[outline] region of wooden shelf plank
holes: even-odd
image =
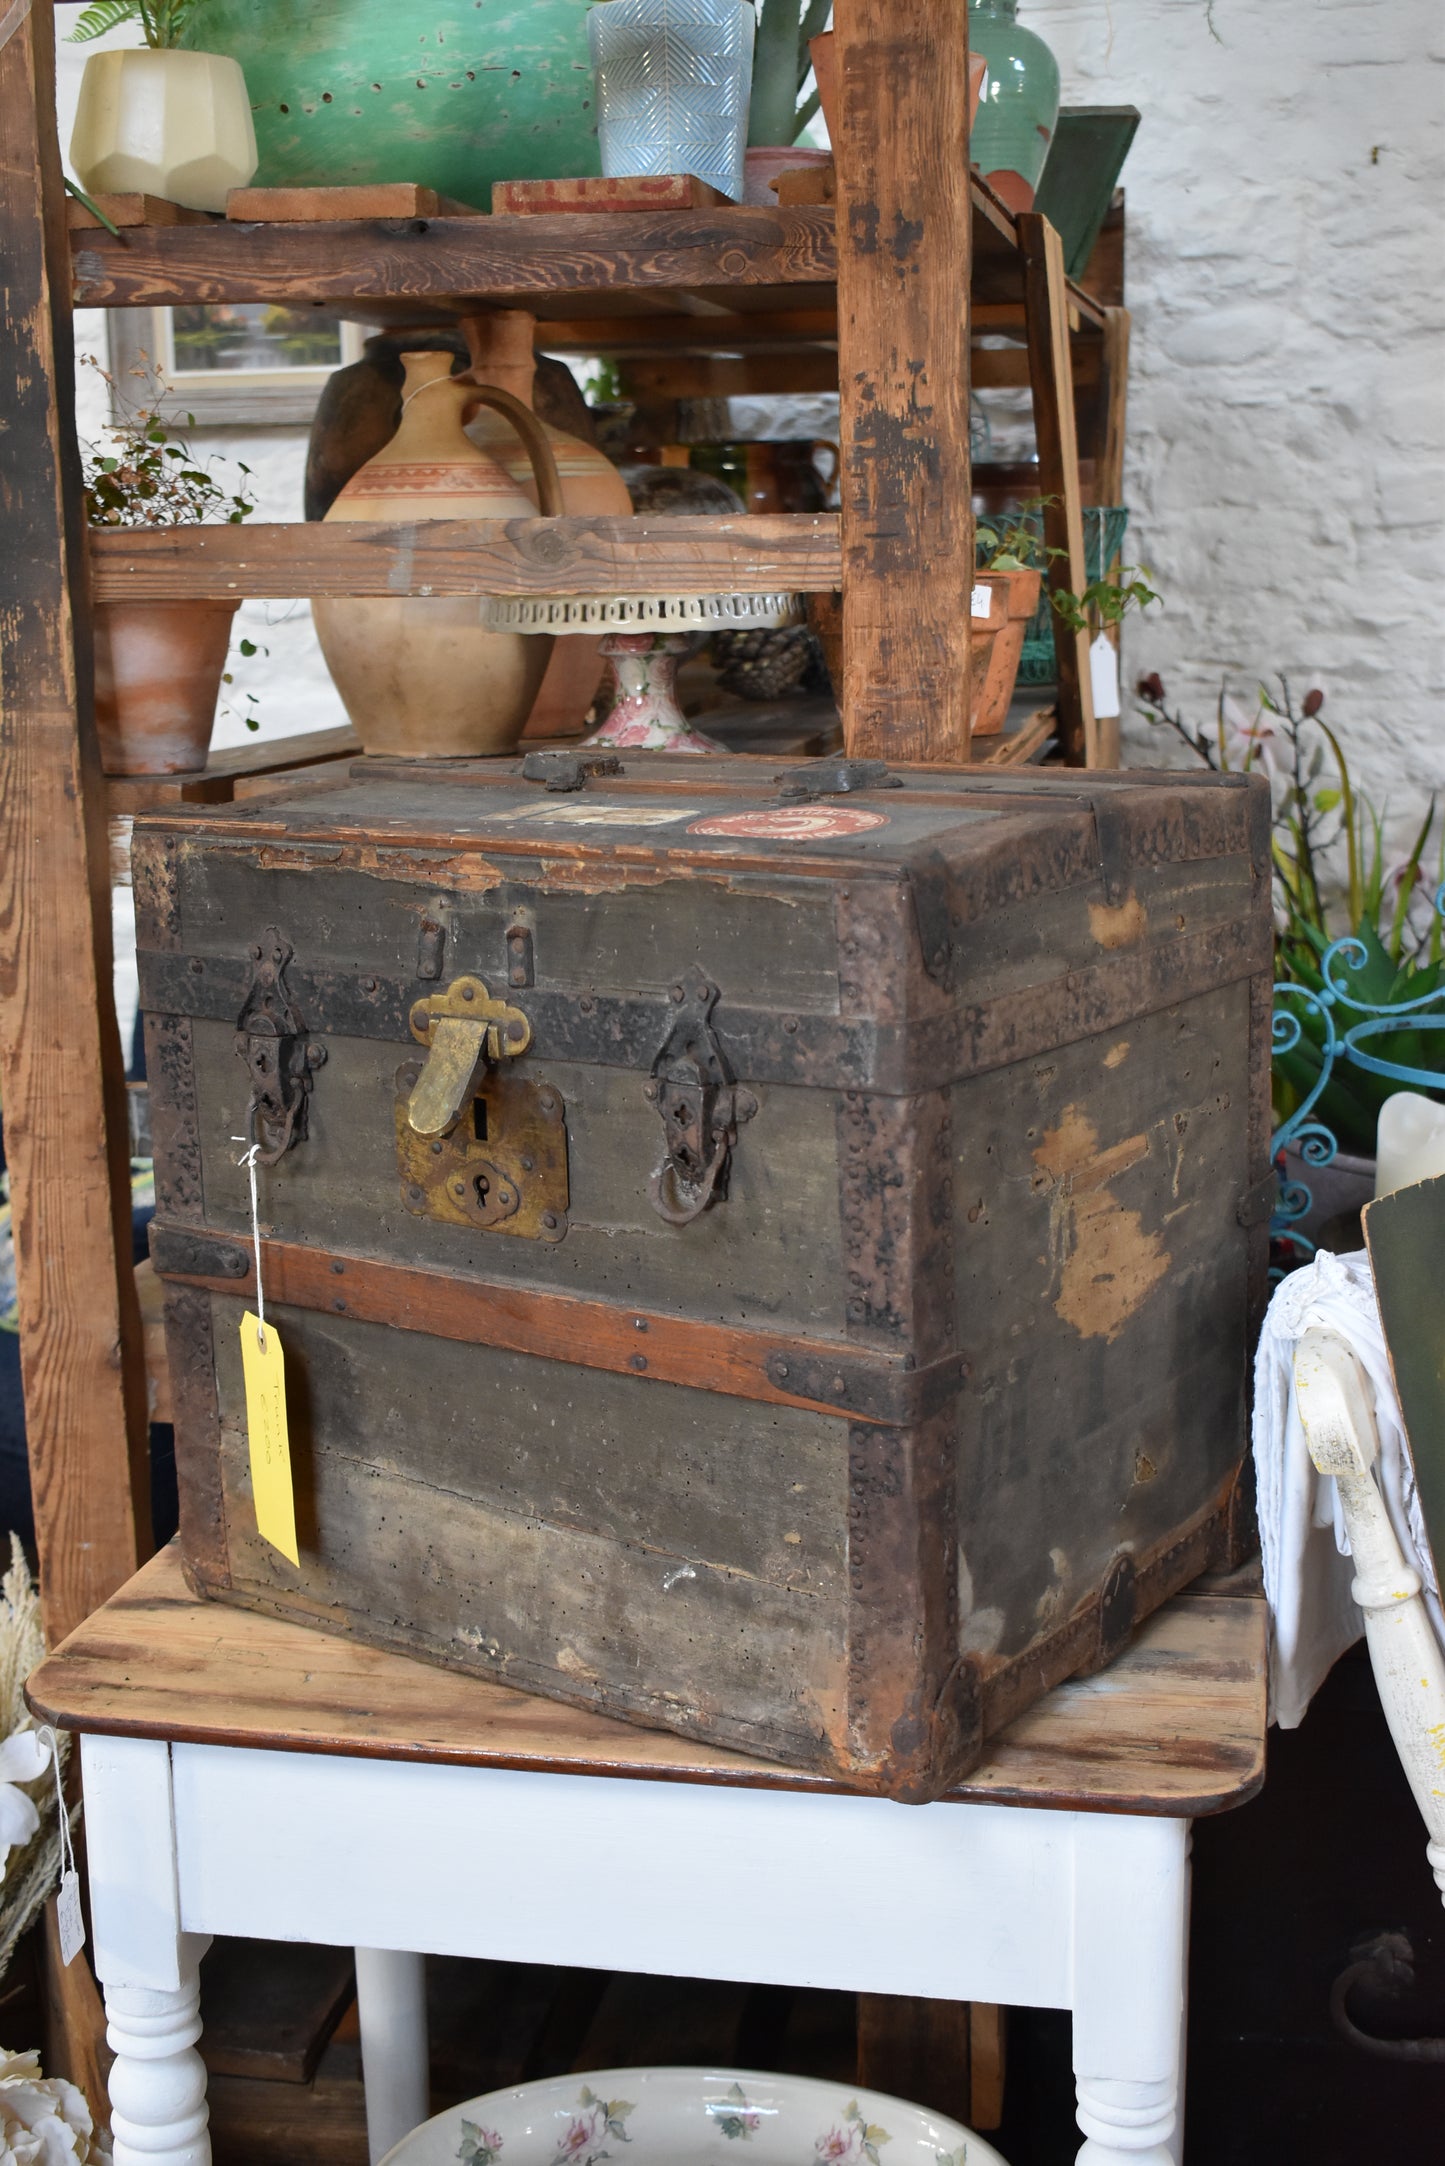
[[[599,292],[615,303],[627,289],[827,284],[834,276],[833,213],[825,208],[772,209],[734,206],[702,211],[248,225],[133,228],[121,244],[104,232],[81,232],[74,250],[76,306],[149,306],[227,300],[342,304],[370,298],[416,300],[459,296],[500,300]]]
[[[326,596],[393,596],[398,594],[540,596],[832,591],[841,582],[841,552],[836,514],[789,514],[710,518],[587,517],[403,524],[343,523],[173,528],[91,533],[93,593],[97,600]]]
[[[195,226],[131,226],[120,241],[100,230],[71,233],[76,306],[146,307],[199,302],[266,300],[329,306],[360,317],[395,317],[403,303],[425,315],[484,302],[526,301],[536,312],[574,322],[588,314],[588,298],[609,319],[655,313],[660,298],[690,292],[727,315],[791,289],[794,306],[826,305],[837,274],[833,205],[763,207],[733,205],[701,210],[504,217],[431,217],[255,224],[218,220]],[[1018,305],[1023,293],[1015,220],[974,174],[971,185],[974,304],[987,308]],[[1080,287],[1070,286],[1070,299],[1085,324],[1102,326],[1102,309]]]
[[[325,762],[337,762],[359,756],[363,748],[358,735],[348,724],[335,728],[251,743],[212,754],[203,770],[179,774],[110,776],[106,777],[107,809],[111,818],[134,816],[140,812],[177,804],[230,802],[250,784],[267,777],[283,777]]]

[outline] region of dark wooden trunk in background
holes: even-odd
[[[1145,1613],[1238,1543],[1247,1333],[1263,1291],[1271,940],[1265,791],[1242,777],[981,777],[911,768],[896,789],[795,769],[815,795],[784,800],[768,762],[645,757],[558,796],[504,761],[355,779],[296,798],[138,822],[135,878],[157,1162],[156,1265],[166,1278],[186,1557],[202,1591],[331,1625],[516,1684],[915,1800],[937,1795],[978,1760],[985,1738],[1061,1677],[1108,1660]],[[526,1053],[478,1070],[441,1155],[500,1151],[533,1085],[563,1107],[569,1185],[543,1238],[533,1199],[503,1230],[430,1205],[397,1157],[407,1094],[425,1056],[408,1027],[415,1003],[471,976],[527,1018]],[[282,934],[285,1000],[314,1049],[304,1136],[261,1176],[264,1286],[286,1346],[302,1558],[299,1572],[256,1534],[236,1325],[254,1290],[245,1176],[236,1163],[251,1079],[235,1043],[267,927]],[[649,1196],[665,1139],[650,1081],[700,968],[716,989],[714,1055],[757,1111],[738,1121],[726,1196],[687,1224],[666,1223]]]

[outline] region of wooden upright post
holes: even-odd
[[[92,714],[87,578],[75,432],[68,247],[55,117],[52,9],[46,4],[0,15],[0,221],[5,267],[0,287],[0,931],[0,1069],[18,1284],[22,1367],[45,1625],[52,1644],[113,1593],[150,1550],[146,1404],[140,1321],[131,1263],[130,1196],[123,1064],[112,995],[109,870],[103,785]]]
[[[1045,542],[1053,551],[1047,576],[1050,587],[1082,594],[1087,583],[1068,316],[1067,280],[1060,238],[1052,224],[1038,212],[1018,215],[1019,244],[1023,254],[1026,325]],[[1072,633],[1056,616],[1054,626],[1058,671],[1058,715],[1060,744],[1067,764],[1096,767],[1104,764],[1093,707],[1088,632]]]
[[[837,220],[840,385],[842,406],[843,728],[848,753],[903,760],[967,761],[969,748],[969,615],[974,563],[969,446],[970,199],[967,136],[967,9],[959,0],[837,0],[835,20],[839,118]]]

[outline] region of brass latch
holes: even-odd
[[[407,1120],[414,1133],[426,1137],[444,1136],[455,1126],[469,1097],[475,1073],[483,1060],[494,1064],[525,1053],[532,1041],[531,1025],[524,1013],[502,1000],[493,998],[482,980],[462,975],[441,992],[415,1001],[410,1012],[411,1033],[428,1051],[428,1057],[409,1095]]]

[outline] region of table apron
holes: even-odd
[[[1094,1816],[978,1804],[911,1807],[877,1799],[183,1745],[171,1747],[180,1926],[194,1931],[692,1976],[1057,2007],[1074,2004],[1075,1865]],[[1172,1872],[1174,1823],[1139,1819],[1131,1873]]]

